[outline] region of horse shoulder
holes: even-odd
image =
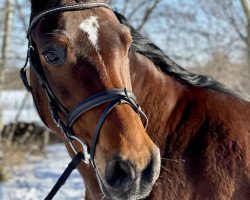
[[[191,130],[187,137],[186,145],[183,152],[187,162],[186,166],[188,179],[195,185],[197,197],[201,194],[208,197],[213,194],[215,198],[240,198],[244,199],[250,192],[250,137],[250,127],[249,123],[250,115],[250,103],[246,102],[235,97],[231,97],[225,94],[205,89],[195,89],[192,94],[192,103],[188,103],[184,110],[192,112],[185,128]],[[187,107],[191,105],[191,109]]]

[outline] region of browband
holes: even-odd
[[[108,4],[104,3],[99,3],[94,2],[90,3],[85,3],[70,5],[62,6],[53,8],[40,13],[36,15],[32,21],[31,22],[27,31],[26,36],[28,39],[30,34],[33,28],[37,23],[39,21],[46,16],[52,14],[60,12],[75,11],[76,11],[93,8],[96,7],[104,7],[109,9],[112,10],[110,6]]]

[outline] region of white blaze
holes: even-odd
[[[86,33],[88,34],[88,38],[93,46],[94,46],[94,48],[98,50],[98,33],[99,25],[97,19],[97,17],[93,16],[91,16],[91,17],[85,20],[80,24],[80,28]]]

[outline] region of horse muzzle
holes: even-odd
[[[150,192],[155,182],[159,176],[160,170],[160,157],[159,148],[155,147],[150,156],[147,165],[140,170],[136,163],[132,163],[130,160],[124,159],[119,156],[115,156],[112,160],[107,163],[105,171],[102,177],[97,171],[100,185],[103,192],[108,198],[115,200],[121,200],[141,199],[146,197]]]

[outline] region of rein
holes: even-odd
[[[36,15],[31,22],[27,32],[28,44],[28,48],[26,61],[20,72],[21,79],[27,90],[32,94],[37,109],[38,105],[34,97],[33,91],[27,79],[26,71],[28,63],[30,60],[30,65],[33,69],[41,85],[47,96],[49,109],[53,120],[67,139],[72,149],[76,155],[75,156],[48,195],[44,200],[51,200],[67,179],[72,171],[76,168],[81,161],[88,165],[90,160],[92,165],[96,169],[96,167],[94,159],[96,146],[98,142],[100,131],[108,115],[115,106],[122,104],[127,104],[131,106],[135,112],[144,117],[146,122],[145,127],[146,129],[148,122],[148,120],[145,114],[137,103],[135,95],[130,91],[125,88],[114,88],[97,94],[87,98],[82,101],[71,110],[67,110],[54,94],[43,71],[39,58],[38,53],[35,48],[34,42],[32,41],[31,34],[32,30],[40,20],[49,15],[61,12],[85,10],[97,7],[104,7],[112,10],[107,3],[83,3],[58,7],[50,9]],[[81,139],[75,136],[72,131],[72,127],[77,119],[86,112],[104,103],[108,103],[101,115],[93,133],[92,143],[90,147]],[[59,115],[60,112],[66,116],[67,120],[64,122]],[[38,108],[37,110],[39,115],[43,122],[48,127]],[[82,148],[82,150],[77,149],[74,142],[79,143]]]

